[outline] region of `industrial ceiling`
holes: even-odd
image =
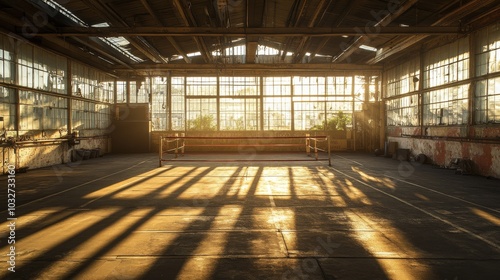
[[[103,0],[1,0],[0,5],[0,31],[13,34],[113,73],[145,71],[149,69],[164,70],[208,69],[222,66],[234,69],[323,69],[363,67],[368,69],[378,67],[390,58],[403,56],[414,51],[418,44],[436,36],[456,38],[484,25],[499,20],[495,17],[500,13],[500,1],[495,0],[321,0]]]

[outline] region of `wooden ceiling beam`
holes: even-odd
[[[102,65],[102,60],[94,54],[94,59],[88,59],[93,56],[89,52],[97,53],[103,58],[126,68],[132,68],[122,60],[128,58],[117,52],[109,46],[95,38],[86,41],[85,38],[70,38],[76,42],[88,49],[88,52],[84,52],[78,47],[70,43],[66,40],[56,37],[50,37],[48,38],[44,38],[44,42],[49,42],[53,46],[57,46],[59,52],[63,53],[76,59],[81,60],[83,55],[85,61],[93,61],[91,60],[99,61]],[[14,26],[25,26],[26,22],[10,14],[0,10],[0,19]],[[55,30],[54,26],[49,23],[45,25],[45,28]],[[23,34],[22,32],[18,34]]]
[[[308,0],[295,0],[294,5],[293,5],[288,17],[287,23],[287,27],[292,27],[294,28],[298,26],[300,22]],[[281,57],[281,60],[284,61],[286,56],[288,52],[288,49],[293,41],[293,38],[286,38],[284,45],[283,46]]]
[[[315,26],[323,17],[327,10],[327,7],[331,4],[332,0],[329,0],[327,4],[326,0],[321,0],[320,4],[317,7],[313,16],[308,25],[309,29]],[[309,45],[310,40],[310,36],[306,36],[301,39],[301,40],[298,47],[296,52],[295,53],[295,57],[293,58],[293,62],[296,63],[302,61],[305,55],[307,50],[306,50]]]
[[[465,4],[453,11],[443,16],[437,21],[433,23],[431,27],[439,26],[444,27],[453,24],[474,12],[480,9],[487,7],[492,4],[497,2],[499,0],[474,0]],[[374,64],[379,62],[385,59],[410,47],[426,38],[431,34],[423,34],[405,38],[394,45],[385,47],[376,53],[376,56],[368,61],[369,64]]]
[[[275,64],[226,64],[222,65],[216,64],[199,64],[193,63],[189,64],[183,63],[170,63],[168,64],[138,64],[133,66],[133,70],[129,71],[157,71],[180,70],[239,70],[256,70],[271,71],[275,70],[280,71],[280,70],[287,71],[339,71],[380,71],[384,68],[382,66],[374,65],[340,64],[329,64],[331,63],[315,64],[311,63],[307,64],[297,63],[299,64],[285,64],[281,63]],[[116,71],[128,71],[129,69],[117,66],[113,69]]]
[[[96,0],[83,0],[90,8],[97,12],[105,19],[110,21],[114,25],[119,25],[125,28],[130,28],[127,22],[121,18],[118,14],[105,3],[102,3]],[[153,46],[143,38],[135,38],[131,34],[127,39],[133,47],[150,59],[151,61],[156,62],[160,62],[165,63],[167,62]]]
[[[173,5],[176,9],[183,22],[186,27],[184,28],[196,28],[197,24],[191,12],[188,7],[187,7],[182,3],[178,0],[173,0]],[[198,49],[202,55],[206,63],[210,63],[213,59],[211,53],[202,38],[198,38],[199,35],[192,35],[191,33],[190,37],[192,37],[196,44]],[[173,35],[162,35],[165,36],[174,36]],[[210,29],[212,28],[207,28]]]
[[[165,26],[163,22],[161,21],[159,16],[157,14],[152,8],[149,3],[148,0],[140,0],[142,4],[148,12],[151,15],[158,25],[163,26]],[[177,43],[173,37],[167,36],[167,39],[169,42],[174,48],[183,58],[186,63],[191,63],[191,60],[187,55]]]
[[[395,12],[389,13],[383,18],[379,21],[373,26],[375,30],[381,29],[381,28],[385,27],[413,6],[419,0],[406,0]],[[343,49],[343,51],[337,56],[332,59],[332,62],[341,62],[347,58],[362,45],[371,40],[371,38],[367,34],[358,37],[353,43]]]
[[[149,37],[162,37],[166,36],[179,37],[218,37],[222,36],[233,37],[258,36],[289,37],[301,37],[305,36],[316,37],[363,36],[374,35],[392,35],[396,36],[427,35],[450,35],[464,33],[460,26],[411,26],[407,27],[393,26],[378,26],[370,28],[364,27],[282,27],[242,28],[238,27],[230,28],[198,27],[60,27],[56,30],[52,32],[40,32],[33,35],[40,37],[56,36],[95,37],[136,36]]]
[[[358,5],[359,0],[351,0],[348,7],[344,9],[343,10],[341,14],[335,19],[335,23],[331,26],[335,27],[339,27],[352,10],[352,9]],[[324,37],[316,49],[312,52],[310,57],[310,61],[314,61],[313,60],[315,57],[323,48],[327,44],[330,39],[330,37]]]
[[[257,28],[262,27],[264,14],[265,5],[266,0],[259,0],[249,1],[247,0],[246,3],[246,24],[245,24],[247,28]],[[246,55],[245,57],[246,63],[256,63],[257,52],[259,41],[259,36],[246,36]]]

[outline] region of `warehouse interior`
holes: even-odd
[[[17,243],[39,249],[20,248],[18,268],[25,277],[119,279],[474,279],[474,271],[488,279],[500,260],[498,191],[500,170],[500,3],[494,0],[127,0],[0,0],[0,139],[3,175],[16,174],[19,211],[27,218],[24,235],[20,228]],[[407,231],[390,222],[405,218],[389,211],[386,203],[401,203],[426,217],[407,212],[412,219]],[[446,245],[432,236],[411,243],[421,229],[441,228],[444,224],[461,237],[441,236]],[[164,247],[142,255],[128,239],[140,230],[149,231],[144,247]],[[317,141],[329,139],[320,150],[328,155],[305,156],[303,142]],[[50,230],[69,236],[58,241],[33,241]],[[102,247],[78,251],[85,244],[73,238],[88,239],[95,235]],[[350,231],[367,234],[342,235],[338,241],[331,232],[342,232],[347,219]],[[384,220],[362,207],[383,208]],[[179,158],[179,138],[190,144]],[[481,243],[482,247],[461,240],[462,234]],[[120,229],[130,224],[130,230],[106,233],[107,227]],[[166,143],[172,136],[178,147],[170,151]],[[463,250],[455,258],[452,238]],[[90,217],[100,217],[104,222],[92,227]],[[436,245],[425,253],[420,242]],[[397,201],[377,201],[378,194]],[[70,233],[87,223],[88,229]],[[211,234],[197,235],[201,227]],[[350,266],[367,267],[365,273]],[[340,225],[333,230],[328,219]],[[355,253],[363,247],[369,255]],[[1,250],[10,248],[2,239]],[[71,263],[64,269],[54,264]],[[0,194],[7,202],[10,192]],[[121,222],[105,221],[112,216]],[[173,228],[158,226],[171,223]]]

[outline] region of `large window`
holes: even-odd
[[[125,81],[117,81],[116,98],[116,102],[119,103],[126,103],[127,101],[127,82]]]
[[[260,89],[260,82],[258,77],[221,77],[219,81],[220,85],[220,130],[259,130],[260,100],[259,95]]]
[[[96,103],[78,100],[72,100],[72,119],[73,125],[72,129],[80,132],[80,135],[83,135],[82,131],[87,130],[91,130],[106,129],[110,126],[111,122],[110,111],[109,105],[105,104],[98,104]],[[90,136],[89,133],[85,133],[87,137]]]
[[[354,92],[354,80],[352,76],[334,76],[327,78],[327,96],[326,111],[327,113],[326,118],[328,122],[333,118],[337,118],[340,112],[352,121],[352,116],[355,95]],[[349,121],[348,125],[352,125]]]
[[[217,130],[217,99],[213,98],[190,98],[186,100],[187,102],[187,122],[188,126],[187,129],[190,130],[208,131]]]
[[[428,52],[424,57],[425,70],[424,77],[424,88],[430,88],[455,82],[462,81],[469,78],[469,50],[468,37],[466,37],[449,44],[439,47]]]
[[[427,92],[424,95],[423,107],[424,111],[424,125],[459,125],[467,123],[468,115],[468,92],[469,84]]]
[[[62,57],[46,51],[39,48],[34,48],[34,61],[33,65],[34,69],[34,88],[63,94],[67,94],[66,88],[66,82],[67,62],[66,58]]]
[[[151,108],[152,114],[152,130],[161,130],[163,131],[167,129],[167,109],[168,105],[167,96],[167,88],[168,86],[166,77],[155,77],[151,78],[152,88],[152,104]]]
[[[186,77],[186,96],[217,96],[217,77]]]
[[[19,45],[17,56],[18,76],[18,84],[22,86],[44,91],[46,91],[63,94],[67,94],[66,85],[67,62],[66,58],[54,54],[25,43]],[[4,67],[7,71],[7,75],[12,76],[8,69],[11,69],[8,63]],[[11,53],[3,52],[8,54],[11,58]]]
[[[291,93],[291,77],[265,77],[263,84],[263,103],[264,117],[263,115],[264,130],[292,130]]]
[[[185,86],[185,77],[172,77],[171,80],[171,122],[172,130],[181,130],[181,131],[186,129],[185,124],[186,117]]]
[[[217,130],[217,77],[186,77],[186,94],[187,128],[189,130],[203,130],[201,131]]]
[[[0,117],[3,117],[3,121],[1,129],[10,130],[15,130],[15,121],[16,117],[15,108],[15,99],[14,90],[9,88],[4,87],[0,87]]]
[[[129,84],[130,90],[129,88],[130,96],[130,103],[149,103],[150,84],[149,79],[140,79],[138,80],[134,80],[129,82]]]
[[[20,44],[17,50],[17,59],[18,73],[17,71],[18,79],[18,85],[26,87],[33,88],[33,46],[26,44]]]
[[[394,67],[387,71],[387,86],[386,97],[392,97],[393,99],[386,101],[387,117],[387,125],[392,126],[415,126],[419,125],[419,95],[416,94],[399,97],[398,96],[407,94],[411,92],[415,92],[419,89],[420,75],[420,58],[417,57]]]
[[[74,96],[83,97],[87,99],[110,103],[114,103],[114,79],[102,72],[78,63],[72,63],[72,88]]]
[[[476,36],[476,47],[477,51],[476,58],[476,75],[481,76],[492,73],[500,72],[500,24],[497,24],[490,27],[484,29],[478,32]]]
[[[11,42],[10,43],[9,38],[0,34],[0,82],[11,84],[15,84],[14,75],[15,71],[14,64],[14,54]]]
[[[47,130],[66,129],[67,125],[68,112],[67,109],[67,99],[63,97],[57,97],[35,92],[21,91],[19,93],[20,107],[20,130]]]
[[[496,123],[500,123],[500,76],[496,73],[500,73],[500,25],[497,24],[479,31],[477,35],[476,46],[477,50],[476,61],[476,74],[478,77],[490,74],[490,78],[483,78],[476,83],[475,94],[475,121],[477,124]]]
[[[500,76],[495,78],[491,78],[487,80],[483,80],[476,83],[476,106],[475,110],[476,114],[476,123],[480,124],[493,123],[500,123]]]
[[[418,95],[416,94],[387,101],[387,125],[392,126],[416,126],[419,124]]]
[[[145,78],[145,83],[151,85],[151,97],[152,130],[157,131],[182,131],[187,130],[210,131],[218,130],[223,131],[247,131],[270,130],[282,131],[320,129],[329,121],[334,121],[341,115],[348,121],[346,125],[351,125],[353,111],[362,110],[362,104],[367,98],[371,103],[378,100],[379,81],[378,76],[364,75],[354,76],[285,76],[275,77],[243,76],[183,77],[175,76],[168,79],[160,77]]]
[[[315,126],[323,124],[325,122],[326,112],[325,104],[326,98],[326,77],[293,77],[293,91],[294,125],[295,130],[307,130]]]
[[[386,97],[391,97],[415,91],[419,90],[418,89],[420,78],[420,59],[417,57],[406,62],[398,65],[388,70],[386,74],[387,76],[387,86]]]

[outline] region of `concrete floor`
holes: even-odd
[[[10,245],[6,244],[9,220],[1,223],[1,279],[440,279],[445,280],[480,279],[500,279],[500,181],[480,177],[457,175],[453,171],[368,155],[352,154],[337,154],[332,157],[332,168],[324,162],[309,161],[303,162],[285,161],[252,163],[167,162],[160,168],[155,154],[107,156],[78,163],[35,170],[16,175],[16,254],[15,273],[8,271],[6,263]],[[7,216],[6,175],[0,198],[4,203],[2,215]]]

